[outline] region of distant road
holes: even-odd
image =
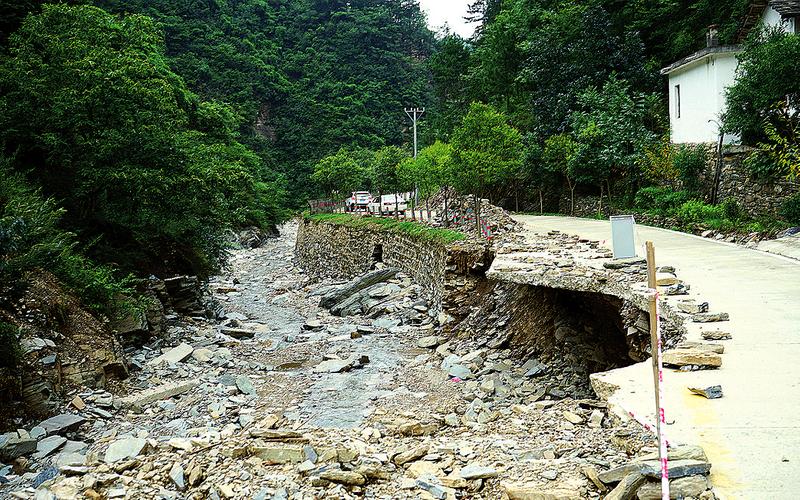
[[[712,312],[728,312],[732,319],[728,322],[705,325],[689,324],[688,340],[700,340],[700,329],[720,329],[731,332],[733,339],[721,342],[725,347],[722,369],[696,372],[666,371],[665,376],[665,412],[668,423],[666,436],[672,441],[698,444],[704,447],[712,463],[712,478],[720,498],[773,499],[800,499],[800,261],[681,233],[637,225],[639,244],[647,240],[655,242],[657,264],[675,266],[679,278],[691,285],[692,296],[710,303]],[[616,372],[611,376],[625,384],[614,399],[625,408],[640,415],[653,413],[652,376],[650,365],[647,361]],[[532,232],[560,231],[599,241],[611,247],[609,222],[563,217],[518,215],[513,217]],[[687,386],[704,387],[718,384],[722,386],[724,397],[715,401],[688,394]]]

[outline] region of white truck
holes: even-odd
[[[370,203],[374,200],[370,192],[362,191],[353,192],[351,196],[345,200],[345,207],[347,212],[367,211]]]
[[[374,214],[393,214],[396,209],[399,212],[403,212],[408,209],[408,201],[410,198],[410,193],[400,193],[396,195],[392,194],[382,195],[379,200],[376,198],[373,202],[369,204],[368,211]]]

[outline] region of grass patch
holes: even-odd
[[[447,244],[467,239],[462,232],[430,227],[416,222],[398,220],[391,218],[383,218],[336,213],[337,214],[325,214],[305,215],[305,219],[316,222],[323,222],[356,228],[376,229],[399,234],[404,234],[417,238],[438,243]]]

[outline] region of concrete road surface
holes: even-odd
[[[730,322],[701,325],[688,323],[688,340],[700,340],[700,330],[726,330],[734,339],[720,342],[726,346],[721,369],[695,372],[665,371],[665,406],[667,438],[673,442],[695,443],[704,447],[712,463],[712,479],[721,498],[772,499],[800,499],[800,262],[788,258],[672,231],[637,225],[638,248],[642,248],[646,240],[654,241],[657,265],[674,265],[680,279],[691,285],[692,297],[710,302],[710,312],[729,312]],[[613,399],[627,410],[653,419],[654,410],[651,366],[649,361],[613,372],[612,379],[623,384]],[[515,216],[529,231],[541,232],[555,229],[610,244],[610,222],[564,217]],[[720,384],[725,397],[710,401],[690,394],[687,387],[705,387]]]

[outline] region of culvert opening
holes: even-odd
[[[382,263],[383,261],[383,245],[381,244],[376,244],[373,249],[372,255],[373,263]]]

